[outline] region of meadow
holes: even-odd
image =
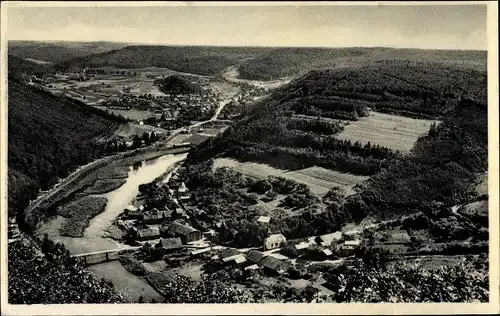
[[[250,177],[261,179],[270,176],[277,176],[287,178],[307,185],[310,189],[312,193],[321,196],[325,195],[329,190],[335,187],[339,187],[343,189],[347,195],[353,194],[353,188],[356,184],[368,179],[368,177],[339,172],[319,167],[312,167],[291,171],[275,168],[265,164],[250,162],[239,162],[236,160],[228,158],[218,158],[214,160],[214,169],[222,167],[228,167]]]
[[[344,130],[335,137],[344,140],[349,140],[353,142],[359,141],[363,145],[369,142],[373,145],[375,144],[405,153],[409,152],[419,137],[425,135],[429,132],[430,127],[433,122],[440,123],[439,121],[430,120],[416,119],[400,116],[379,113],[371,111],[369,117],[362,117],[357,121],[353,121],[344,126]]]

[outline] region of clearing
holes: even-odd
[[[313,167],[292,171],[282,170],[263,164],[251,162],[239,162],[236,160],[228,158],[217,158],[214,162],[214,169],[221,167],[229,167],[248,176],[256,178],[265,178],[268,176],[278,176],[286,178],[308,185],[312,193],[321,196],[325,195],[328,191],[334,187],[340,187],[346,191],[346,196],[354,193],[353,189],[355,185],[369,178],[368,177],[349,174],[318,167]]]
[[[374,112],[370,112],[370,116],[361,118],[357,121],[351,122],[345,126],[344,131],[335,136],[335,138],[349,140],[353,142],[358,141],[364,145],[369,142],[375,144],[405,153],[409,152],[419,137],[428,133],[430,126],[433,122],[440,123],[440,121],[416,119]]]

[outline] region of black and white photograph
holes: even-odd
[[[200,314],[223,304],[264,308],[269,314],[320,309],[331,315],[341,303],[423,303],[410,310],[399,307],[396,313],[411,313],[428,303],[477,303],[493,313],[500,312],[498,302],[498,19],[496,2],[420,2],[416,3],[346,2],[209,2],[8,2],[2,4],[2,266],[2,315],[18,315],[25,308],[54,306],[51,315],[68,305],[67,314],[85,314],[116,306],[121,314],[183,311],[182,307],[195,303]],[[393,314],[392,304],[375,304],[368,314],[384,311]],[[50,313],[32,308],[27,315]]]

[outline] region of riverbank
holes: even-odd
[[[48,234],[49,238],[55,242],[62,242],[73,255],[77,254],[90,252],[101,251],[125,247],[125,245],[115,240],[105,237],[105,231],[135,198],[139,192],[138,187],[142,184],[149,183],[158,178],[158,174],[162,175],[167,171],[172,170],[174,165],[181,162],[186,158],[186,154],[180,155],[164,155],[158,158],[142,163],[140,167],[136,170],[129,166],[128,177],[125,184],[115,190],[99,196],[105,197],[108,201],[104,211],[89,220],[89,225],[85,230],[82,237],[76,238],[65,236],[61,236],[60,231],[63,220],[60,216],[56,216],[42,223],[38,230],[38,235]],[[139,157],[135,157],[127,162],[133,164]]]

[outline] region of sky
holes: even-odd
[[[344,6],[333,5],[325,6],[290,5],[284,6],[188,6],[145,7],[69,7],[9,8],[7,12],[7,36],[9,40],[27,40],[108,41],[153,44],[235,46],[299,46],[322,47],[382,47],[440,49],[470,49],[487,50],[486,5],[438,5]]]

